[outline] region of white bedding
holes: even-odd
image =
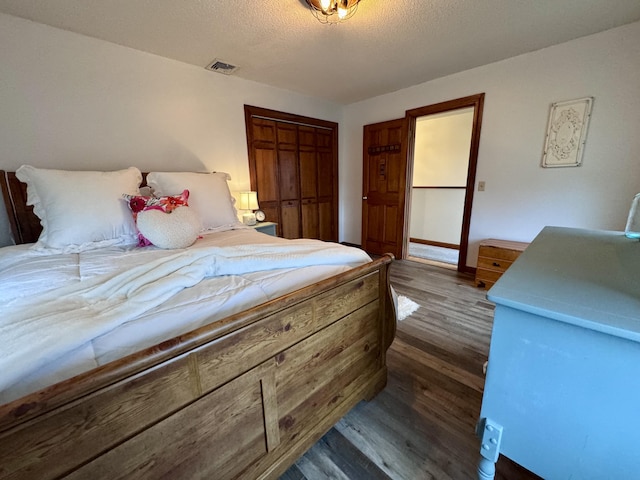
[[[252,229],[240,229],[206,235],[189,249],[168,251],[149,247],[111,247],[82,253],[42,256],[25,246],[5,247],[0,252],[0,404],[199,327],[213,319],[220,319],[369,261],[369,257],[361,250],[313,240],[286,240],[259,233]]]

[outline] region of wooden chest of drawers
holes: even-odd
[[[520,242],[492,239],[482,240],[480,244],[475,280],[478,287],[491,288],[493,285],[529,244],[524,242]]]

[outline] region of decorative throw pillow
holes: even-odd
[[[17,178],[27,184],[27,204],[33,205],[35,214],[40,220],[43,230],[33,248],[46,253],[75,253],[110,245],[135,243],[136,229],[130,214],[120,198],[123,192],[129,194],[137,194],[142,178],[140,171],[133,167],[124,170],[108,172],[90,171],[69,171],[37,168],[25,164],[15,171]]]
[[[132,212],[138,231],[138,246],[156,245],[161,248],[184,248],[194,243],[201,228],[201,224],[197,214],[188,208],[189,190],[184,190],[180,195],[160,197],[124,194],[123,197],[127,202]]]
[[[167,249],[174,249],[185,248],[193,244],[198,237],[200,230],[200,222],[193,209],[187,206],[178,206],[170,212],[165,212],[159,209],[147,209],[138,213],[137,222],[138,229],[142,237],[152,244],[160,248]]]
[[[234,206],[235,200],[232,196],[227,181],[231,179],[228,174],[220,172],[208,173],[178,172],[152,172],[147,175],[147,183],[153,190],[155,195],[175,195],[184,188],[188,189],[190,193],[190,206],[198,215],[202,222],[202,231],[222,231],[232,229],[240,224],[237,217],[237,212]]]

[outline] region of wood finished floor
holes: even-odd
[[[410,261],[395,261],[391,268],[391,281],[398,294],[407,296],[421,305],[417,311],[399,324],[396,337],[387,355],[389,375],[387,387],[370,402],[361,402],[319,441],[282,476],[281,480],[361,479],[368,480],[475,479],[480,446],[474,431],[480,410],[484,380],[482,365],[487,360],[494,305],[485,299],[485,291],[475,288],[472,277],[459,274],[453,270]],[[539,478],[501,456],[497,465],[496,480],[526,480]]]

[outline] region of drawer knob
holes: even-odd
[[[493,262],[493,266],[498,267],[500,267],[500,264],[497,262]]]

